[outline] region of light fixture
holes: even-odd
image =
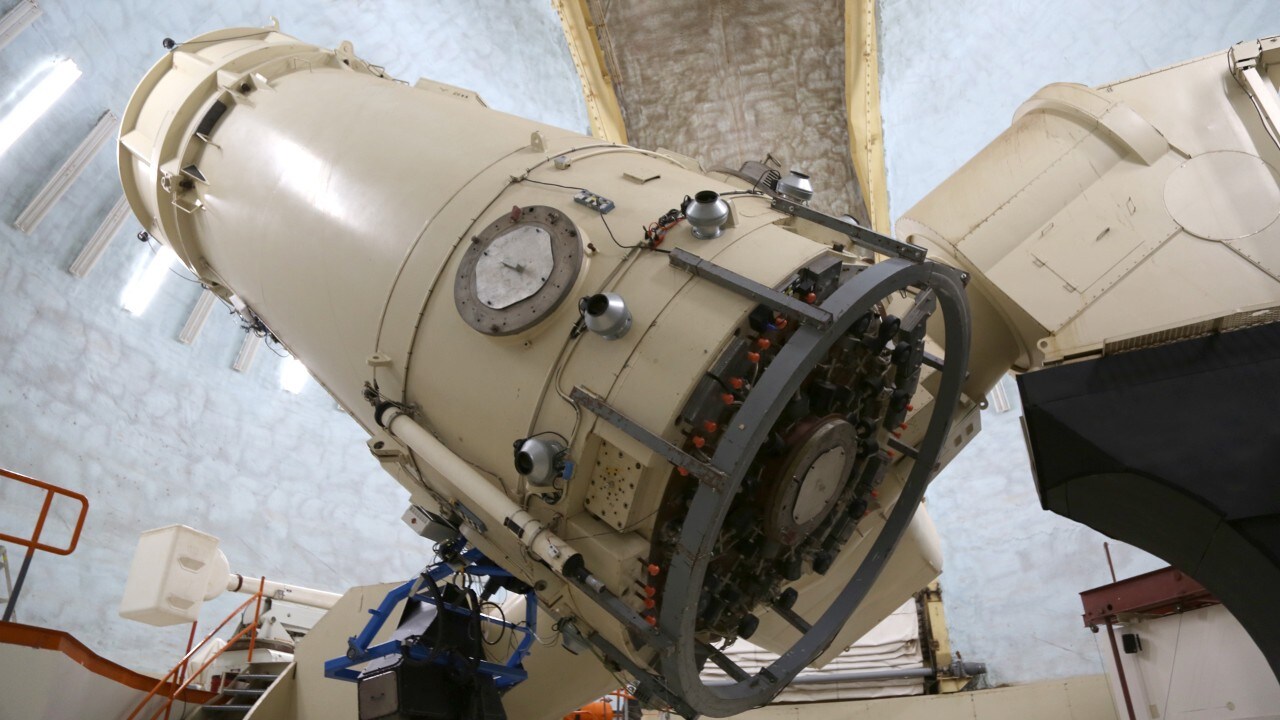
[[[162,246],[150,260],[138,271],[134,275],[123,291],[121,299],[124,308],[133,315],[141,315],[150,304],[177,259],[176,254],[167,246]]]
[[[48,72],[27,95],[22,98],[4,118],[0,120],[0,155],[7,151],[20,136],[36,122],[71,86],[82,75],[81,71],[71,59],[62,59],[54,63]]]
[[[68,269],[71,274],[79,278],[85,277],[96,265],[103,255],[107,246],[114,237],[118,235],[129,215],[129,206],[124,196],[120,196]]]
[[[310,373],[303,363],[290,355],[282,360],[280,368],[280,382],[283,389],[294,394],[299,394],[305,387],[310,377]]]
[[[21,0],[0,19],[0,48],[4,47],[26,28],[42,15],[42,10],[34,0]]]
[[[178,336],[178,340],[184,344],[192,344],[198,336],[206,322],[216,301],[216,297],[212,291],[206,289],[201,293],[186,322]]]

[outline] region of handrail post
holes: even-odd
[[[156,696],[170,678],[175,677],[180,667],[189,662],[194,653],[203,647],[218,634],[228,622],[248,607],[254,598],[250,597],[243,602],[225,618],[222,622],[183,657],[152,689],[135,707],[126,720],[134,720],[152,698]],[[169,698],[169,704],[189,685],[193,678],[205,670],[211,662],[223,653],[227,646],[223,647],[207,662],[183,682],[179,684]],[[231,643],[244,636],[247,629],[236,634]],[[160,715],[158,710],[155,715]]]
[[[189,677],[183,682],[178,685],[168,699],[164,709],[170,707],[175,699],[183,692],[192,681],[204,671],[236,642],[242,638],[252,628],[244,628],[238,632],[221,648],[209,658]],[[159,709],[151,716],[150,720],[156,720],[160,713]]]
[[[49,511],[51,507],[54,495],[52,490],[46,489],[45,499],[38,517],[31,542],[28,546],[13,589],[8,599],[3,616],[3,622],[9,622],[16,608],[16,603],[21,591],[43,529]]]
[[[176,679],[179,685],[183,685],[186,678],[186,674],[198,623],[194,620],[191,625],[186,651],[183,658],[178,665],[178,674]],[[171,698],[170,704],[165,709],[165,720],[170,720],[170,715],[172,700]],[[174,696],[176,699],[176,692]]]
[[[254,621],[251,627],[249,647],[247,658],[247,663],[252,663],[259,620],[263,594],[265,583],[265,576],[261,576],[259,589],[256,595],[257,601],[255,607]]]
[[[27,548],[17,580],[9,594],[2,618],[5,622],[11,621],[16,608],[16,602],[24,583],[31,562],[35,552],[41,550],[65,556],[71,554],[76,548],[84,523],[88,508],[88,500],[84,495],[10,471],[0,468],[0,477],[6,478],[44,490],[46,494],[43,505],[36,523],[33,538],[27,539],[0,533],[0,542],[9,542]],[[40,538],[55,495],[61,495],[79,501],[81,508],[71,538],[66,548],[57,548],[41,544]],[[6,562],[5,570],[7,579],[8,567]]]

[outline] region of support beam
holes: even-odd
[[[177,337],[181,343],[191,345],[198,336],[205,324],[216,301],[216,297],[212,291],[205,289],[201,294],[191,312],[187,321]]]
[[[856,175],[873,230],[882,234],[891,235],[892,230],[889,212],[880,102],[876,8],[877,0],[846,0],[844,7],[845,31],[845,80],[846,110],[850,148]]]
[[[14,223],[14,227],[30,235],[52,208],[82,173],[94,156],[116,132],[118,125],[118,120],[114,114],[108,110],[101,115],[96,124],[86,137],[47,183],[36,195]]]
[[[259,349],[263,343],[263,338],[251,330],[247,332],[238,355],[233,365],[233,369],[239,372],[244,373],[248,372],[252,365],[255,357]]]
[[[43,12],[35,0],[21,0],[0,19],[0,49],[2,49],[19,34],[41,16]]]
[[[117,235],[130,215],[128,203],[125,197],[121,195],[68,269],[71,274],[79,278],[85,277],[97,264],[111,240]]]
[[[598,35],[586,0],[551,0],[560,18],[569,50],[581,82],[592,134],[606,141],[626,144],[627,138],[621,110],[599,41]]]

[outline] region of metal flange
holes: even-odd
[[[682,528],[678,550],[669,562],[664,596],[673,600],[662,604],[658,625],[664,635],[675,638],[675,645],[659,657],[658,669],[667,687],[697,713],[718,717],[734,715],[767,703],[828,647],[867,594],[911,521],[932,475],[934,463],[946,439],[967,369],[970,339],[969,314],[961,272],[943,265],[895,257],[866,268],[833,292],[820,308],[833,316],[828,327],[801,326],[765,371],[718,445],[710,465],[724,473],[723,483],[699,485]],[[699,678],[702,665],[708,657],[723,668],[725,659],[695,637],[698,601],[721,528],[746,473],[781,413],[811,370],[853,323],[889,294],[912,287],[919,289],[918,302],[937,302],[945,324],[945,361],[941,369],[935,408],[899,498],[863,562],[821,617],[811,622],[796,643],[771,664],[753,675],[735,667],[725,668],[733,684],[708,686]]]

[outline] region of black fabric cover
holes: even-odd
[[[1041,502],[1045,508],[1151,552],[1191,575],[1216,594],[1245,626],[1280,675],[1280,625],[1271,621],[1268,606],[1280,590],[1280,322],[1040,370],[1018,377],[1028,443]]]

